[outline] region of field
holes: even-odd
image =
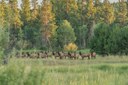
[[[56,59],[51,59],[53,58],[45,59],[17,59],[15,58],[9,59],[9,63],[6,65],[0,65],[0,85],[128,85],[128,56],[117,56],[101,57],[99,56],[95,59],[87,60],[89,59],[82,60],[78,60],[62,59],[64,60]]]

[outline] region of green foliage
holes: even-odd
[[[24,34],[23,39],[28,42],[27,50],[28,49],[30,49],[35,48],[40,49],[41,45],[41,34],[40,30],[38,26],[26,26],[25,28],[24,26],[23,34],[23,36]],[[36,27],[37,27],[37,28],[36,29]]]
[[[119,26],[119,25],[116,24],[115,26],[115,24],[111,25],[106,25],[108,24],[100,23],[102,24],[98,24],[95,30],[95,35],[92,40],[90,46],[91,50],[94,51],[95,51],[100,54],[127,54],[128,52],[128,45],[127,41],[128,43],[128,37],[127,39],[128,33],[128,28],[127,26],[121,29]]]
[[[60,25],[57,30],[57,35],[58,43],[60,46],[62,50],[64,46],[65,45],[66,45],[70,43],[75,42],[76,38],[75,35],[74,30],[70,24],[67,20],[64,20]]]
[[[109,31],[109,25],[108,25],[104,23],[99,23],[101,24],[98,24],[95,30],[94,35],[94,36],[91,42],[91,46],[90,46],[92,50],[96,51],[97,53],[104,54],[108,53],[107,50],[108,45]]]
[[[9,45],[9,34],[6,29],[4,29],[0,28],[0,58],[4,57],[4,54],[8,54],[6,53],[8,52],[5,53],[5,52]]]
[[[77,43],[80,48],[85,48],[86,46],[87,30],[89,29],[87,29],[87,25],[82,25],[84,26],[81,26],[76,29],[75,28],[76,37],[77,37],[76,41]]]
[[[118,41],[116,41],[118,46],[119,52],[121,54],[128,54],[128,26],[127,26],[123,28],[122,28],[117,36],[119,37]]]

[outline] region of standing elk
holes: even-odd
[[[56,58],[55,59],[58,57],[61,57],[57,54],[59,53],[53,52],[52,51],[52,55]]]
[[[70,59],[75,59],[75,57],[74,53],[68,52],[68,55]]]
[[[86,53],[82,54],[80,51],[79,54],[82,58],[83,59],[87,57],[89,60],[91,56],[90,54],[84,54]]]
[[[63,53],[64,52],[57,52],[61,60],[62,59],[64,58],[62,57],[65,57]]]
[[[95,52],[91,52],[91,58],[96,58],[96,53]]]

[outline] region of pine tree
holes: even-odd
[[[31,19],[30,6],[30,1],[28,0],[22,0],[22,7],[21,5],[22,11],[22,17],[24,24],[27,24]]]
[[[75,19],[70,19],[74,17],[77,18],[75,16],[77,12],[78,8],[77,1],[75,0],[51,0],[51,1],[53,4],[53,8],[55,15],[56,13],[56,20],[58,25],[60,21],[61,23],[61,20],[65,20],[65,19],[69,21],[70,23],[70,21]]]
[[[96,23],[97,23],[101,22],[102,18],[101,20],[102,12],[102,2],[101,4],[100,0],[95,0],[95,9],[96,7],[95,19]]]
[[[103,7],[102,12],[103,10],[102,16],[104,17],[102,17],[104,22],[108,24],[110,24],[114,22],[115,18],[114,13],[114,9],[113,5],[108,1],[110,0],[104,0],[103,5],[102,9]]]
[[[90,19],[94,19],[95,18],[96,8],[95,9],[93,0],[89,0],[87,6],[87,17],[90,21]]]
[[[88,0],[87,7],[86,11],[87,10],[86,14],[87,28],[88,28],[86,36],[86,47],[90,42],[90,41],[92,38],[94,34],[95,18],[96,8],[95,8],[93,0]]]
[[[74,10],[77,10],[78,8],[76,0],[65,0],[66,6],[66,11],[67,15],[70,11]]]
[[[42,26],[41,29],[42,27],[43,41],[45,46],[49,46],[50,47],[51,46],[50,37],[51,39],[53,35],[54,36],[55,31],[57,27],[55,24],[54,19],[55,21],[55,16],[52,12],[52,3],[51,5],[50,1],[46,0],[43,0],[41,11],[41,22]]]
[[[5,24],[5,7],[6,5],[4,0],[2,0],[0,3],[0,23],[1,21],[0,26],[3,28]]]
[[[117,12],[116,10],[116,15],[117,19],[116,17],[116,22],[118,22],[122,25],[124,25],[128,19],[127,15],[128,11],[127,9],[127,5],[124,0],[119,0],[119,5],[117,9],[119,10]]]
[[[18,4],[17,0],[10,0],[9,3],[11,10],[11,12],[12,14],[10,23],[12,23],[12,27],[16,29],[16,28],[20,28],[22,24],[22,22],[20,18],[21,18],[19,11],[20,11],[18,8]]]
[[[38,9],[38,0],[32,0],[32,8],[33,6],[32,13],[32,20],[38,19],[37,18],[39,14],[37,13],[39,12]]]

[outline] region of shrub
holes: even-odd
[[[69,44],[64,46],[64,50],[69,51],[76,51],[78,48],[76,44],[74,43],[69,43]]]

